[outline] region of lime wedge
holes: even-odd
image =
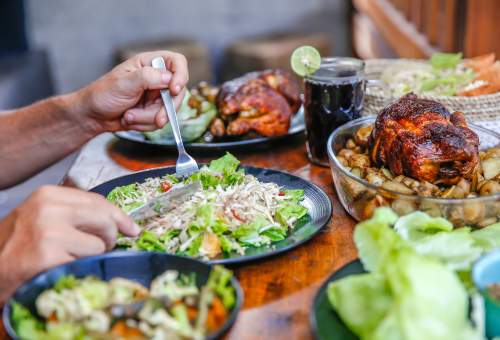
[[[295,73],[302,77],[313,73],[319,69],[321,64],[321,58],[320,54],[317,49],[311,46],[302,46],[296,49],[295,49],[291,56],[290,62],[292,68]]]

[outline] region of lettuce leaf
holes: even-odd
[[[275,242],[280,241],[285,239],[287,234],[287,229],[281,226],[272,226],[274,227],[267,228],[259,233],[263,236],[264,236],[268,237],[271,241]]]
[[[411,246],[420,254],[435,257],[444,263],[450,268],[454,270],[468,270],[472,264],[482,254],[482,249],[476,245],[469,228],[462,228],[453,230],[453,224],[442,217],[431,217],[424,213],[418,211],[402,217],[395,223],[395,229],[400,236],[410,243]]]
[[[191,257],[196,257],[199,255],[199,251],[203,240],[203,233],[200,233],[200,235],[194,239],[186,250],[185,254]]]
[[[298,203],[289,202],[291,203],[285,203],[282,207],[278,208],[275,215],[275,219],[283,226],[288,227],[290,221],[294,222],[307,215],[308,211],[305,207]]]
[[[353,275],[337,281],[330,283],[327,289],[327,295],[329,300],[332,305],[338,312],[340,317],[353,332],[365,338],[369,338],[380,325],[380,324],[390,311],[394,301],[386,280],[383,276],[367,273],[368,274]]]
[[[428,242],[427,238],[432,237],[435,243],[441,236],[456,233],[444,231],[450,228],[447,223],[420,215],[412,216],[400,222],[391,210],[385,208],[376,210],[373,217],[357,225],[354,237],[362,262],[370,273],[349,277],[336,281],[329,286],[328,295],[332,305],[350,329],[363,339],[408,339],[413,340],[464,339],[481,339],[480,335],[473,329],[468,319],[468,298],[466,290],[456,273],[435,257],[420,255],[412,242]],[[390,226],[395,223],[410,236],[408,240],[404,239]],[[469,231],[465,229],[459,232],[467,236]],[[458,239],[462,237],[458,234],[451,237]]]
[[[302,189],[291,189],[287,190],[284,190],[285,198],[286,200],[294,203],[298,203],[302,201],[304,197],[304,190]]]
[[[462,59],[462,53],[436,53],[431,56],[430,61],[431,66],[436,69],[441,69],[454,68],[459,64]]]
[[[471,235],[475,242],[477,246],[481,247],[485,252],[487,252],[500,247],[500,223],[496,223],[479,230],[473,231]]]
[[[210,162],[209,166],[209,170],[217,173],[224,174],[230,174],[236,172],[237,169],[240,163],[238,159],[228,152],[227,151],[225,155],[224,156]]]
[[[365,269],[371,272],[375,272],[380,270],[384,263],[386,263],[393,253],[402,248],[409,247],[389,226],[395,222],[397,215],[389,208],[380,208],[375,210],[373,217],[358,224],[354,232],[354,240],[358,250],[360,259],[363,264]]]
[[[126,212],[128,212],[144,204],[138,199],[141,197],[141,193],[138,191],[136,183],[131,184],[117,187],[110,191],[107,196],[107,200],[113,203],[122,209]],[[131,202],[125,203],[126,200],[132,200]],[[136,199],[138,201],[132,201]]]
[[[156,251],[163,252],[165,251],[165,247],[163,243],[158,236],[154,233],[150,231],[144,230],[141,234],[135,243],[138,248],[138,249],[148,251]]]

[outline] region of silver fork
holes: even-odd
[[[176,165],[176,175],[180,177],[187,176],[194,172],[199,170],[197,163],[186,151],[184,147],[179,127],[174,103],[170,94],[167,89],[160,90],[162,99],[166,109],[170,124],[171,124],[179,155]],[[162,57],[157,57],[152,60],[152,67],[156,69],[161,69],[166,70],[166,66]]]

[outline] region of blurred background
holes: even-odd
[[[426,58],[436,51],[462,51],[466,57],[492,52],[500,53],[500,29],[496,22],[500,8],[500,1],[496,0],[207,0],[151,0],[145,1],[123,0],[84,0],[80,1],[60,0],[0,0],[0,111],[25,105],[54,94],[69,92],[85,85],[106,72],[117,63],[143,50],[170,49],[184,53],[189,60],[191,85],[203,80],[217,83],[249,71],[275,67],[288,68],[289,55],[298,46],[308,44],[317,47],[323,55],[375,58],[405,57],[410,58]],[[39,185],[59,182],[74,158],[73,155],[17,187],[0,192],[0,217],[7,213]]]

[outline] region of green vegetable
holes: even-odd
[[[54,290],[59,293],[64,289],[71,289],[76,287],[78,283],[78,281],[75,277],[74,275],[68,275],[64,276],[61,276],[54,285]]]
[[[500,223],[496,223],[481,229],[472,232],[471,235],[475,241],[477,246],[481,247],[485,252],[487,252],[500,247]]]
[[[261,232],[261,235],[264,236],[268,237],[271,241],[275,242],[280,241],[286,238],[287,232],[287,231],[284,227],[280,227],[276,226],[267,229]]]
[[[227,237],[223,235],[219,235],[218,237],[220,242],[221,248],[224,253],[228,253],[232,251],[233,247],[232,243]]]
[[[238,159],[228,152],[226,152],[226,154],[222,157],[211,161],[209,166],[209,170],[215,172],[222,174],[230,174],[235,172],[240,163]]]
[[[261,216],[257,216],[251,223],[243,224],[236,229],[232,232],[232,236],[244,245],[257,247],[271,243],[271,239],[268,237],[260,234],[260,229],[265,226],[271,223]]]
[[[136,246],[141,250],[152,251],[158,251],[162,252],[166,249],[165,248],[163,243],[155,233],[146,230],[144,231],[143,231],[139,237],[136,242]]]
[[[420,254],[434,257],[442,261],[450,268],[454,270],[468,270],[472,264],[481,254],[483,250],[476,243],[471,233],[469,228],[462,228],[454,230],[452,223],[441,217],[431,217],[424,213],[418,211],[402,217],[395,224],[395,229],[401,237],[408,241],[413,248]]]
[[[219,219],[216,219],[212,225],[210,226],[214,234],[215,233],[217,235],[221,235],[223,234],[229,230],[229,226],[223,221]]]
[[[178,111],[177,111],[179,126],[181,131],[181,135],[184,141],[187,142],[193,141],[201,137],[208,127],[210,123],[217,114],[217,109],[214,104],[205,101],[202,107],[202,112],[197,112],[196,108],[191,108],[188,104],[190,94],[188,90]],[[152,132],[143,132],[147,139],[157,142],[167,140],[173,140],[173,131],[170,123],[167,123],[163,128]]]
[[[181,230],[179,229],[170,229],[164,233],[159,237],[159,241],[164,245],[164,244],[180,234]]]
[[[44,328],[44,324],[39,320],[25,307],[16,301],[12,301],[11,305],[12,311],[12,316],[13,326],[16,332],[20,339],[43,339]]]
[[[83,279],[78,286],[78,289],[82,295],[90,304],[92,308],[97,309],[104,308],[107,303],[110,292],[110,289],[107,283],[98,279],[94,277],[88,277]]]
[[[481,339],[468,321],[468,296],[457,275],[436,258],[420,255],[411,245],[412,241],[405,240],[390,227],[394,223],[409,236],[423,241],[427,236],[422,236],[422,230],[437,234],[448,233],[441,230],[449,229],[448,225],[441,220],[419,215],[410,216],[400,222],[390,209],[382,208],[375,211],[373,218],[357,225],[354,236],[361,260],[369,273],[351,276],[334,282],[328,287],[328,298],[344,322],[362,339],[408,339],[413,340],[464,339]]]
[[[113,203],[118,206],[126,212],[128,212],[144,204],[140,200],[141,194],[137,189],[136,182],[131,184],[114,188],[107,196],[107,200]],[[129,203],[125,203],[125,200],[139,200],[137,201],[133,201]]]
[[[276,220],[283,226],[288,226],[290,220],[296,221],[301,218],[305,216],[308,212],[307,208],[298,203],[290,202],[281,207],[277,209],[275,216]]]
[[[378,271],[383,264],[387,262],[389,258],[393,255],[392,253],[400,248],[409,247],[400,239],[396,233],[392,231],[389,227],[397,219],[397,215],[389,208],[380,208],[375,210],[373,217],[370,219],[359,223],[354,232],[354,239],[357,246],[361,261],[367,271]]]
[[[49,323],[47,326],[47,333],[40,339],[49,340],[80,340],[89,339],[85,335],[85,331],[83,327],[69,322],[59,322],[55,323]]]
[[[200,234],[199,236],[194,239],[186,250],[186,255],[190,256],[191,257],[198,257],[199,255],[199,250],[201,246],[203,238],[203,234]]]
[[[284,190],[284,192],[286,200],[294,203],[298,203],[302,201],[304,197],[304,190],[302,189],[292,189],[288,190]]]
[[[178,323],[179,327],[179,333],[187,337],[191,336],[193,331],[188,316],[187,308],[186,305],[182,304],[176,304],[175,306],[171,308],[171,311],[172,315]]]
[[[210,273],[209,278],[207,282],[207,286],[215,292],[221,299],[224,305],[227,309],[231,309],[235,305],[236,301],[236,294],[233,287],[231,283],[231,279],[233,275],[231,271],[221,266],[215,265]]]
[[[206,190],[210,188],[215,188],[216,186],[221,184],[223,180],[222,176],[219,176],[211,172],[206,168],[203,168],[199,170],[201,171],[196,172],[189,177],[186,181],[185,183],[187,184],[198,181],[202,184],[203,188]]]
[[[382,276],[370,274],[362,274],[349,276],[344,279],[331,283],[328,288],[327,293],[329,301],[335,308],[348,327],[354,332],[363,338],[367,338],[374,333],[383,321],[387,317],[394,302],[394,300],[386,279]]]
[[[175,177],[177,176],[173,174],[167,174],[169,175],[165,175],[164,178],[166,180],[173,184],[177,184],[181,182],[180,181],[179,178]]]
[[[430,64],[431,64],[433,68],[438,69],[454,68],[459,64],[462,59],[462,53],[436,53],[431,56],[430,60]]]

